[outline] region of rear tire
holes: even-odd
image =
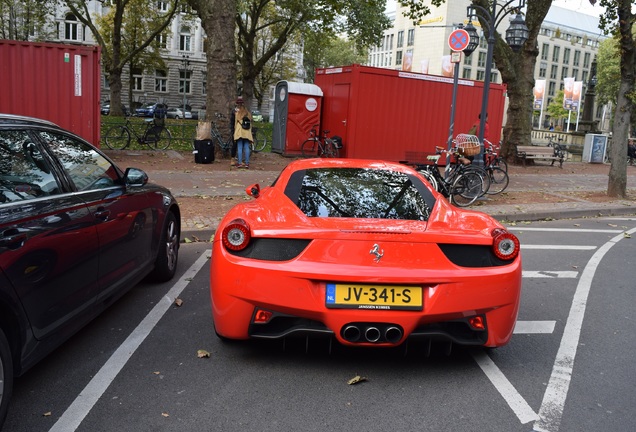
[[[108,148],[115,150],[122,150],[126,148],[130,143],[131,138],[130,133],[126,127],[122,126],[114,126],[107,130],[103,140]]]
[[[316,140],[312,139],[307,139],[309,140],[304,141],[302,145],[301,146],[301,151],[302,157],[316,157],[317,144]]]
[[[507,187],[509,183],[509,175],[501,168],[497,167],[493,167],[488,169],[488,175],[490,179],[490,186],[487,192],[490,195],[494,195],[503,192]]]
[[[143,140],[151,149],[156,150],[163,150],[167,149],[170,145],[172,140],[172,136],[170,131],[167,128],[163,127],[157,131],[155,128],[151,128],[145,135]]]
[[[6,417],[13,387],[13,362],[8,341],[2,329],[0,329],[0,428],[1,430]]]
[[[418,171],[421,175],[425,177],[425,178],[430,184],[434,190],[439,192],[439,186],[437,181],[432,173],[431,173],[427,170],[418,170]]]
[[[483,193],[482,184],[483,186],[483,178],[477,172],[469,171],[458,176],[452,184],[450,197],[452,203],[459,207],[465,207],[474,203]]]
[[[155,266],[148,278],[160,282],[164,282],[172,279],[176,271],[178,260],[178,255],[180,238],[178,225],[174,214],[170,211],[166,216],[165,223],[160,241],[158,253],[155,262]]]

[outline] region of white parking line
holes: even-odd
[[[513,230],[520,231],[530,231],[549,232],[572,233],[622,233],[624,230],[608,229],[589,229],[567,228],[542,228],[528,227],[512,226],[508,226],[507,229],[509,231]]]
[[[522,270],[522,278],[574,278],[578,277],[578,271],[530,271]]]
[[[75,431],[122,369],[130,358],[167,311],[173,304],[175,300],[209,259],[209,253],[204,253],[184,274],[173,286],[170,290],[157,304],[123,343],[113,354],[62,415],[49,431],[51,432],[68,432]]]
[[[598,248],[596,246],[576,245],[535,245],[521,244],[521,249],[524,250],[593,250]]]
[[[600,247],[587,264],[583,271],[576,290],[565,327],[564,332],[539,412],[540,419],[534,424],[533,430],[544,432],[558,432],[563,414],[564,407],[572,376],[574,363],[578,346],[589,293],[594,275],[601,261],[605,255],[616,243],[625,238],[622,232]],[[631,235],[636,231],[636,227],[626,232]]]
[[[514,330],[514,334],[550,334],[554,332],[556,321],[517,321]]]

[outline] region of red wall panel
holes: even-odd
[[[316,70],[315,84],[323,90],[322,127],[331,131],[330,135],[339,135],[343,137],[345,156],[351,158],[366,158],[398,161],[412,159],[414,153],[421,155],[434,153],[436,145],[446,147],[449,133],[453,85],[451,78],[355,65],[342,67]],[[476,121],[481,110],[483,81],[459,80],[455,113],[454,135],[467,132]],[[488,105],[490,135],[497,143],[502,128],[505,100],[505,85],[491,84]]]
[[[77,134],[95,145],[99,145],[100,131],[100,47],[46,43],[34,43],[18,41],[0,40],[0,112],[35,117],[51,121]]]

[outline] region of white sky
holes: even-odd
[[[595,6],[592,6],[588,0],[553,0],[553,5],[559,6],[564,8],[578,11],[584,13],[597,16],[603,13],[604,9],[599,6],[600,0],[597,0]],[[386,10],[391,11],[395,10],[396,4],[396,0],[387,0]]]

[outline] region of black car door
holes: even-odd
[[[61,133],[41,132],[40,135],[47,147],[58,159],[77,190],[78,195],[87,205],[96,222],[100,258],[98,272],[100,291],[98,300],[102,306],[113,301],[151,270],[154,264],[153,243],[153,228],[157,222],[157,216],[151,209],[148,193],[145,188],[127,188],[123,183],[122,174],[110,161],[88,144],[72,136]]]
[[[26,129],[0,130],[0,266],[11,286],[0,286],[1,290],[14,290],[19,299],[31,325],[34,336],[38,339],[44,339],[54,334],[56,338],[64,339],[92,317],[95,297],[98,292],[97,281],[98,260],[97,235],[94,219],[86,205],[75,194],[70,192],[60,172]]]

